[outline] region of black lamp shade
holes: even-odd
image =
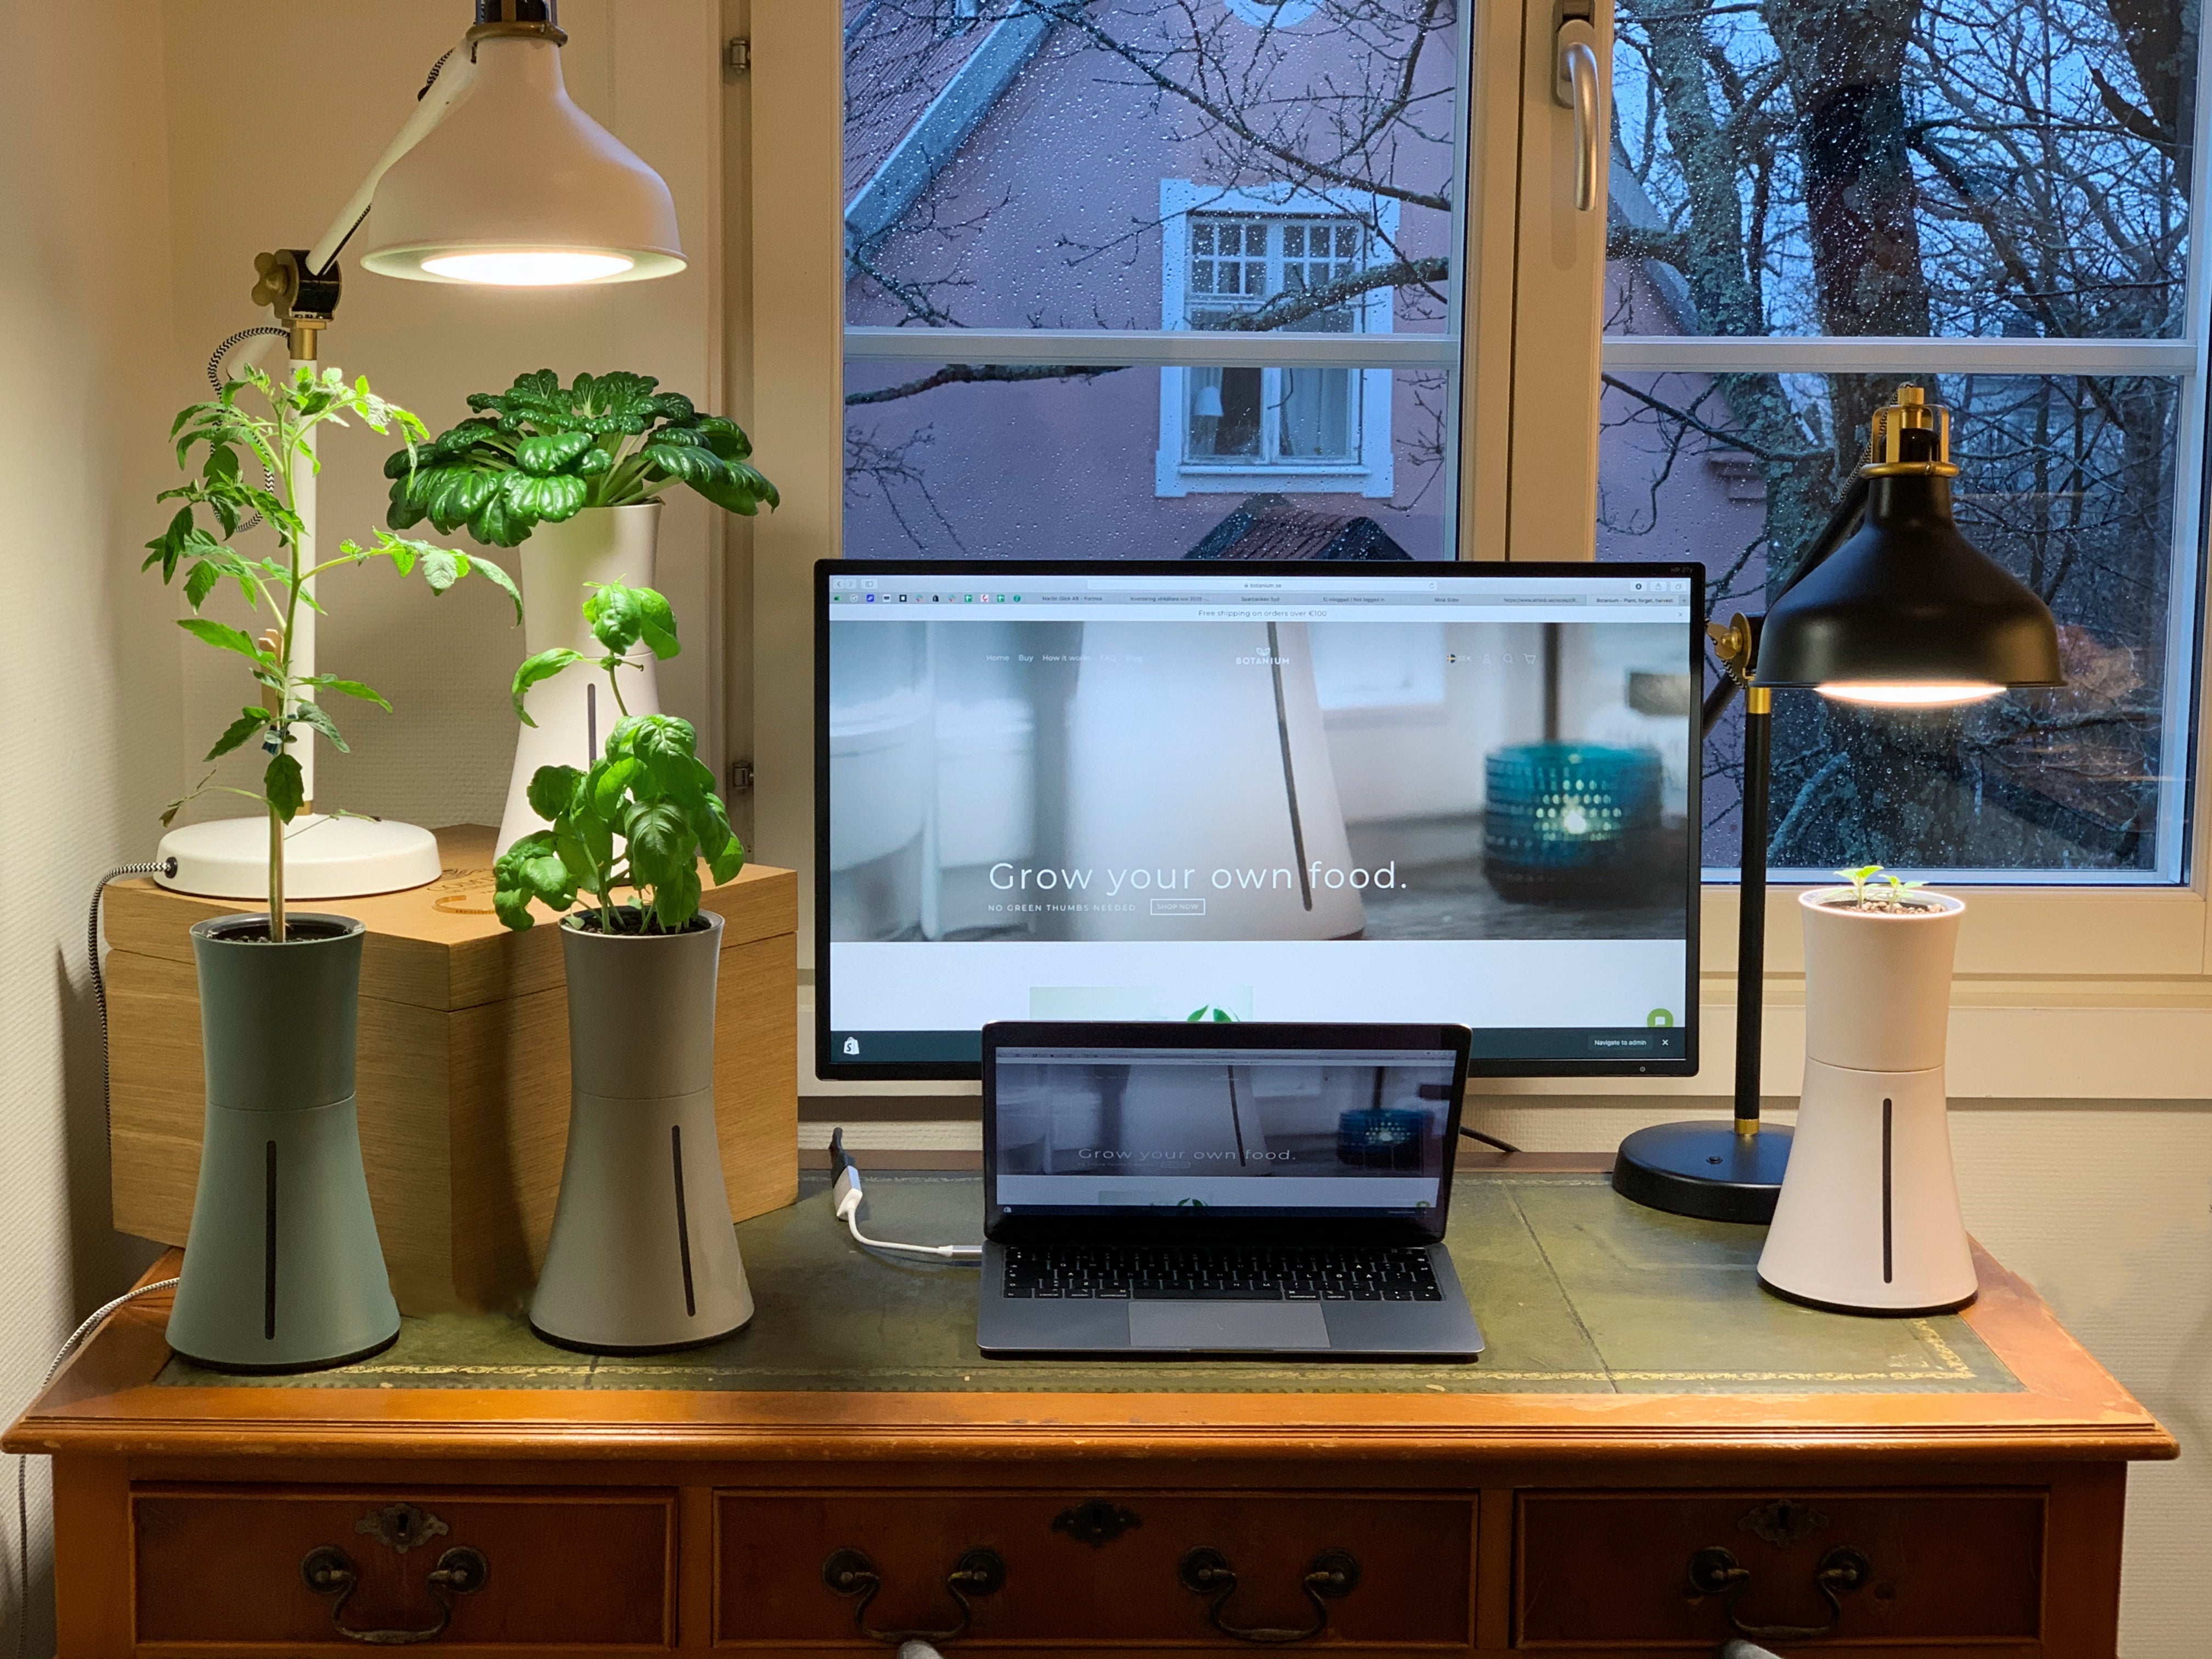
[[[1953,520],[1948,477],[1913,472],[1869,477],[1865,520],[1856,532],[1770,605],[1759,638],[1753,684],[1763,688],[1816,687],[1837,683],[2041,687],[2063,684],[2054,617],[2033,592],[1968,543]]]

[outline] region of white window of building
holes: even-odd
[[[1162,184],[1164,325],[1170,330],[1268,337],[1267,362],[1219,363],[1163,368],[1157,492],[1163,496],[1267,490],[1390,497],[1395,485],[1390,429],[1391,373],[1333,362],[1358,355],[1356,341],[1283,337],[1389,333],[1393,319],[1391,288],[1362,289],[1359,280],[1395,235],[1396,204],[1367,196],[1227,191],[1169,179]]]

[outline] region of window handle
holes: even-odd
[[[1557,104],[1573,112],[1577,154],[1576,179],[1576,210],[1589,211],[1596,205],[1600,152],[1603,127],[1600,116],[1600,77],[1596,49],[1599,38],[1593,22],[1587,18],[1570,17],[1561,22],[1556,38],[1557,52],[1553,94]]]

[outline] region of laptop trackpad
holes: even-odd
[[[1318,1303],[1243,1303],[1212,1301],[1135,1300],[1127,1307],[1132,1347],[1205,1351],[1327,1349],[1330,1346],[1323,1310]]]

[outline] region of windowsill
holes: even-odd
[[[1952,1098],[2167,1102],[2199,1101],[2208,1095],[2203,1056],[2212,1053],[2212,980],[2001,978],[1963,975],[1953,987],[1946,1085]],[[1480,1094],[1567,1097],[1655,1096],[1718,1105],[1732,1095],[1735,1004],[1733,975],[1707,970],[1700,985],[1700,1073],[1690,1078],[1586,1077],[1482,1080],[1469,1086]],[[803,1115],[820,1116],[842,1097],[860,1110],[910,1115],[931,1100],[973,1102],[980,1089],[975,1082],[824,1082],[813,1076],[814,991],[810,975],[799,988],[798,1091]],[[1805,1050],[1802,975],[1776,972],[1765,981],[1760,1092],[1765,1097],[1794,1100],[1800,1088]],[[965,1103],[948,1109],[956,1115],[974,1109]]]
[[[1373,487],[1371,469],[1358,465],[1328,465],[1292,468],[1263,465],[1245,466],[1182,464],[1173,469],[1173,488],[1160,494],[1249,493],[1256,490],[1367,496]]]

